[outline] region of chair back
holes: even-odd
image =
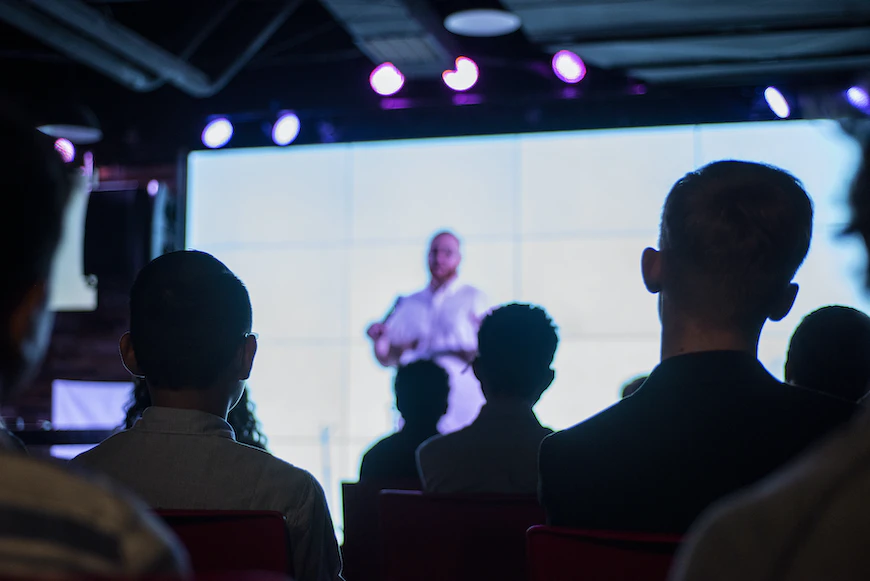
[[[527,546],[529,565],[529,581],[665,581],[681,538],[674,535],[577,530],[544,526],[534,526],[527,531]]]
[[[384,547],[384,581],[457,581],[491,579],[502,581],[524,581],[526,577],[525,532],[530,526],[544,522],[544,512],[534,496],[476,495],[439,495],[416,492],[388,490],[380,493],[380,510]]]
[[[264,571],[293,576],[289,537],[283,513],[275,511],[193,510],[156,510],[157,515],[169,525],[187,549],[195,573],[234,571]]]
[[[344,578],[354,581],[382,581],[383,545],[378,509],[379,492],[385,489],[420,490],[420,481],[416,480],[369,481],[354,483],[342,482],[344,541],[342,548],[343,572]]]

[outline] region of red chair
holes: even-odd
[[[458,495],[431,495],[418,492],[389,490],[380,493],[380,510],[384,547],[384,581],[478,581],[492,579],[503,581],[524,581],[526,577],[526,531],[530,526],[544,522],[544,512],[534,496]]]
[[[383,543],[378,511],[378,501],[380,492],[385,489],[420,490],[420,480],[380,482],[342,483],[342,497],[344,542],[342,548],[343,576],[350,581],[381,581],[383,562]]]
[[[590,531],[543,526],[532,526],[527,533],[527,547],[529,567],[529,581],[664,581],[667,577],[675,553],[682,538],[675,535]]]
[[[283,513],[273,511],[172,510],[171,510],[156,510],[157,514],[169,525],[187,549],[195,574],[234,571],[264,571],[293,576],[289,538]]]

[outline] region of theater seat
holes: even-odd
[[[487,579],[502,581],[526,581],[526,531],[530,526],[544,522],[544,513],[534,496],[456,495],[431,495],[418,492],[388,490],[380,493],[380,510],[384,547],[384,581],[479,581]]]
[[[232,571],[262,571],[293,575],[288,534],[283,513],[273,511],[156,510],[157,514],[170,526],[188,550],[193,568],[196,574]]]
[[[674,555],[680,543],[680,536],[649,534],[578,530],[543,526],[532,526],[527,533],[527,545],[529,565],[529,581],[664,581],[667,577]]]
[[[344,537],[344,543],[342,547],[343,573],[345,578],[351,581],[382,581],[383,544],[378,510],[378,501],[380,492],[385,489],[420,490],[419,479],[407,481],[395,480],[381,482],[377,481],[354,483],[342,482]]]

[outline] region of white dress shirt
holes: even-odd
[[[537,457],[540,442],[553,431],[541,425],[532,410],[520,402],[494,400],[483,406],[478,416],[470,426],[451,434],[430,438],[417,449],[417,460],[424,491],[438,493],[471,493],[536,494],[538,479]]]
[[[114,435],[91,450],[75,458],[71,463],[108,475],[136,493],[150,505],[158,509],[218,510],[274,510],[285,514],[289,531],[295,578],[301,581],[333,581],[340,578],[340,557],[331,519],[322,488],[312,475],[262,450],[236,442],[233,429],[224,419],[206,412],[160,407],[148,407],[131,429]]]
[[[473,421],[484,402],[479,384],[468,362],[454,354],[460,352],[477,352],[477,334],[481,321],[491,307],[484,293],[472,286],[454,280],[434,291],[427,287],[416,293],[399,299],[393,311],[386,321],[391,344],[416,344],[415,348],[406,350],[402,355],[398,363],[404,365],[422,359],[431,359],[443,367],[450,376],[450,393],[447,413],[442,418],[438,425],[439,431],[443,433],[453,432],[468,425]]]

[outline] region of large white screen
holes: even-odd
[[[557,379],[536,408],[541,421],[556,429],[567,427],[615,402],[622,382],[657,365],[659,330],[655,297],[644,291],[639,274],[640,251],[656,242],[661,205],[671,185],[685,173],[718,158],[744,159],[775,164],[802,178],[817,207],[816,233],[808,260],[796,279],[802,287],[793,313],[781,323],[767,324],[759,355],[770,371],[780,377],[788,337],[802,316],[821,305],[838,303],[867,308],[857,289],[857,271],[864,257],[858,243],[837,237],[846,216],[844,196],[858,153],[833,122],[787,122],[558,133],[199,152],[189,156],[188,246],[213,253],[238,274],[250,289],[261,344],[250,386],[273,453],[317,475],[326,490],[337,524],[340,518],[340,480],[356,480],[361,453],[395,426],[390,373],[375,363],[363,332],[368,323],[383,316],[398,294],[416,290],[426,283],[425,248],[428,237],[439,228],[455,229],[464,239],[463,277],[499,302],[524,301],[543,304],[560,327],[561,342],[556,360]]]

